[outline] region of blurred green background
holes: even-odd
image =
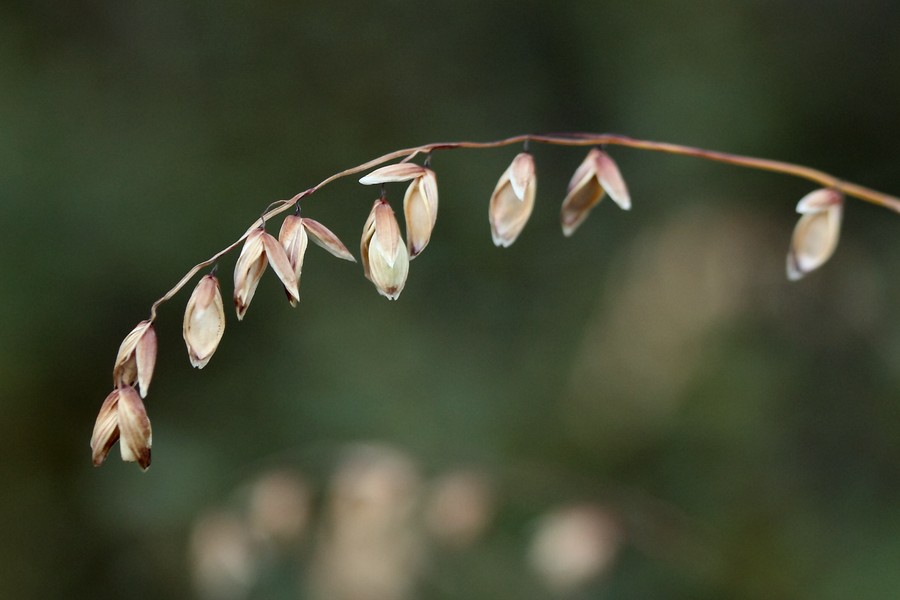
[[[645,598],[889,598],[900,593],[900,244],[900,217],[851,200],[837,253],[824,269],[793,285],[784,278],[784,257],[796,218],[794,204],[813,187],[802,181],[688,159],[612,148],[635,200],[629,214],[604,201],[571,240],[559,235],[558,206],[584,150],[537,146],[538,199],[531,221],[511,249],[494,249],[486,217],[489,193],[518,149],[441,152],[432,157],[442,196],[432,245],[414,263],[400,301],[385,302],[355,266],[309,248],[297,310],[288,308],[276,279],[267,273],[243,323],[229,309],[226,336],[207,369],[192,371],[180,336],[181,318],[191,285],[159,312],[160,356],[147,407],[154,426],[154,462],[147,474],[119,460],[117,446],[101,469],[91,467],[88,444],[95,414],[107,392],[118,343],[183,272],[238,237],[270,201],[288,197],[335,172],[398,148],[436,141],[495,139],[526,132],[607,131],[803,163],[887,192],[900,193],[900,4],[892,1],[519,2],[186,2],[0,1],[0,208],[4,273],[0,319],[0,450],[0,597],[7,598]],[[376,192],[347,180],[327,187],[305,202],[305,214],[329,225],[357,255],[360,230]],[[220,264],[224,295],[230,296],[233,254]],[[387,190],[398,211],[403,186]]]

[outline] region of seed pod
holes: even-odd
[[[408,252],[400,234],[399,226],[393,211],[385,199],[377,199],[365,224],[361,241],[361,253],[365,276],[372,281],[379,293],[391,300],[396,300],[402,291],[408,274],[409,262]]]
[[[141,397],[146,397],[154,370],[157,352],[157,339],[154,328],[148,319],[139,323],[126,337],[120,346],[113,370],[113,383],[115,387],[139,385]]]
[[[787,275],[790,281],[798,280],[825,263],[834,253],[839,240],[843,209],[843,196],[840,192],[830,189],[819,189],[806,195],[798,203],[796,211],[802,215],[795,226],[787,258]]]
[[[526,152],[518,154],[500,178],[490,199],[489,214],[493,240],[496,246],[508,247],[515,241],[527,222],[533,209],[536,190],[536,180],[535,167],[532,155]]]
[[[568,186],[568,192],[561,209],[561,222],[564,236],[569,237],[587,217],[590,212],[601,200],[606,192],[623,210],[629,210],[631,206],[630,196],[625,183],[616,164],[608,154],[596,148],[591,150],[575,172]]]
[[[200,279],[189,300],[185,312],[183,323],[183,334],[191,364],[196,368],[203,368],[208,363],[215,351],[224,333],[225,323],[224,307],[218,280],[214,275],[207,275]]]

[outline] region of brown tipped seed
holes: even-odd
[[[265,232],[262,237],[265,253],[271,267],[283,284],[291,305],[295,307],[299,298],[298,281],[294,269],[287,255],[283,246],[272,236]]]
[[[301,277],[303,262],[310,238],[318,245],[336,257],[355,262],[355,258],[333,232],[320,223],[308,218],[302,218],[296,215],[292,215],[285,218],[279,235],[279,239],[294,275],[298,290]],[[292,306],[296,306],[297,301],[285,285],[285,289]]]
[[[843,195],[833,189],[820,189],[808,194],[798,202],[797,211],[802,215],[795,227],[787,259],[787,276],[792,282],[800,279],[826,262],[835,251],[839,239],[843,208]]]
[[[312,241],[330,253],[338,258],[352,262],[356,262],[356,260],[347,248],[332,231],[320,223],[310,218],[302,218],[302,224]]]
[[[304,257],[308,246],[308,237],[306,229],[303,226],[303,220],[300,216],[291,215],[286,217],[282,225],[279,235],[279,240],[284,250],[291,267],[294,274],[294,278],[298,287],[300,282]],[[297,299],[291,296],[290,292],[285,288],[290,304],[296,307]]]
[[[400,235],[400,230],[393,211],[385,199],[377,199],[374,204],[365,224],[361,241],[361,253],[365,276],[373,282],[380,294],[391,300],[396,300],[402,291],[408,274],[409,260],[408,251]]]
[[[155,366],[157,350],[157,337],[150,321],[146,320],[139,323],[126,337],[120,346],[113,370],[113,383],[117,388],[126,385],[131,386],[138,384],[141,397],[146,397],[152,377]]]
[[[105,460],[111,448],[119,438],[119,433],[117,407],[119,398],[119,389],[115,389],[107,396],[102,405],[96,419],[91,439],[92,461],[95,466],[100,466]]]
[[[120,388],[117,408],[120,439],[120,448],[122,459],[127,462],[138,462],[143,471],[150,467],[152,438],[151,425],[141,398],[131,386]]]
[[[183,323],[183,334],[192,367],[203,368],[208,363],[215,351],[224,333],[225,323],[224,307],[218,280],[214,275],[206,275],[200,279],[189,300],[185,311]]]
[[[235,267],[234,276],[234,302],[238,319],[242,320],[254,295],[260,279],[268,263],[265,252],[262,237],[266,233],[258,227],[248,234]]]
[[[593,207],[599,203],[605,192],[623,209],[628,210],[631,206],[630,196],[626,185],[616,164],[608,154],[596,148],[591,150],[576,170],[568,186],[567,195],[563,202],[561,212],[561,222],[564,236],[571,236],[578,227],[587,217]]]
[[[533,209],[536,190],[536,177],[533,157],[526,151],[516,156],[510,166],[500,178],[490,199],[489,214],[493,240],[496,246],[508,247],[515,241],[527,222]]]
[[[234,278],[234,301],[238,318],[241,321],[254,295],[260,279],[267,265],[271,264],[272,268],[283,284],[293,306],[299,297],[296,277],[283,247],[276,239],[267,233],[261,228],[256,228],[248,234],[235,267]]]
[[[422,176],[415,179],[410,183],[404,198],[404,213],[406,221],[407,249],[411,260],[420,254],[428,244],[436,221],[438,205],[438,192],[435,173],[431,169],[425,168]]]

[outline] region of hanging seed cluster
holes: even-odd
[[[410,263],[428,246],[437,220],[438,190],[436,175],[426,159],[424,167],[410,161],[418,154],[454,148],[488,148],[533,141],[556,145],[594,145],[574,172],[561,207],[561,225],[564,236],[571,236],[606,194],[623,210],[631,209],[631,198],[620,170],[609,154],[598,146],[610,144],[690,156],[801,177],[826,186],[809,193],[798,202],[797,211],[801,216],[795,227],[787,255],[787,276],[794,281],[823,265],[834,253],[839,237],[845,193],[900,212],[900,199],[844,182],[807,167],[613,135],[574,134],[570,136],[520,136],[499,142],[438,144],[398,151],[335,175],[270,211],[234,244],[193,269],[169,293],[154,304],[150,319],[140,322],[123,340],[113,367],[113,390],[105,399],[96,420],[91,441],[93,464],[102,465],[113,445],[119,441],[122,459],[147,469],[151,461],[152,431],[144,404],[155,367],[158,340],[152,324],[157,306],[177,293],[204,264],[210,264],[242,242],[233,277],[233,300],[238,320],[244,319],[262,276],[269,266],[282,284],[290,306],[297,306],[304,258],[310,240],[339,259],[355,262],[354,256],[333,232],[317,221],[299,215],[300,199],[335,179],[368,170],[359,183],[381,186],[382,194],[374,203],[361,231],[360,256],[364,274],[382,296],[396,301],[405,287]],[[519,237],[533,210],[537,185],[535,162],[531,152],[520,152],[500,177],[489,200],[488,215],[493,243],[499,247],[509,247]],[[197,368],[204,368],[212,358],[224,334],[226,320],[220,282],[214,271],[199,278],[184,311],[183,335],[190,363]],[[409,182],[403,201],[406,240],[385,194],[386,183]],[[267,219],[293,206],[298,211],[284,219],[277,239],[266,231]],[[375,166],[402,158],[402,161],[371,170]]]

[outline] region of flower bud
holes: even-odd
[[[630,209],[631,203],[629,192],[616,164],[606,152],[593,148],[574,174],[568,186],[567,195],[563,202],[561,212],[561,221],[563,232],[566,237],[571,236],[577,228],[587,217],[592,208],[602,200],[604,193],[608,193],[613,200],[624,210]]]
[[[802,215],[795,227],[787,259],[787,275],[790,281],[798,280],[823,264],[829,259],[835,250],[839,239],[843,208],[843,195],[834,189],[819,189],[806,195],[798,203],[796,211]]]
[[[155,365],[157,350],[157,338],[151,322],[146,320],[139,323],[126,337],[120,346],[114,366],[113,377],[113,383],[115,387],[139,385],[141,398],[146,396],[152,377]]]
[[[224,333],[225,323],[224,307],[217,278],[212,275],[206,275],[200,279],[189,300],[185,311],[183,325],[183,335],[187,348],[191,364],[196,368],[204,368],[214,353]]]
[[[496,246],[508,247],[515,241],[527,222],[533,209],[536,189],[535,167],[532,155],[525,151],[516,156],[509,167],[500,178],[490,199],[489,214],[493,240]]]
[[[282,245],[273,237],[260,228],[255,228],[247,236],[240,255],[235,266],[234,279],[234,301],[238,318],[241,321],[254,295],[260,279],[266,267],[270,263],[276,274],[282,282],[293,306],[299,297],[299,293],[295,274]]]
[[[400,230],[393,211],[386,200],[378,198],[375,202],[364,227],[361,243],[361,253],[365,276],[373,282],[380,294],[392,300],[396,300],[402,291],[408,274],[409,258],[407,249],[400,235]]]

